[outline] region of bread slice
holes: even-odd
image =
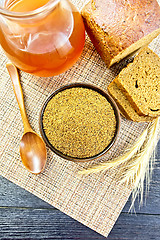
[[[147,45],[156,37],[160,34],[160,8],[156,0],[135,0],[137,1],[129,0],[126,1],[122,0],[91,0],[82,10],[82,16],[84,20],[85,27],[88,34],[95,47],[108,67],[119,61],[127,56],[132,54],[137,50]]]
[[[127,67],[123,69],[119,74],[114,80],[119,88],[125,95],[139,115],[145,115],[149,116],[154,117],[160,116],[160,58],[152,51],[147,47],[142,49],[139,54],[135,57],[133,62],[127,65]]]
[[[137,112],[134,109],[130,103],[127,98],[118,87],[114,80],[109,84],[108,89],[108,91],[117,104],[123,116],[130,120],[138,122],[149,122],[153,121],[154,118],[153,117],[143,116],[139,116]]]

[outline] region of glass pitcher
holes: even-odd
[[[20,69],[26,72],[39,76],[45,76],[45,77],[57,75],[67,70],[76,62],[82,51],[85,39],[85,32],[82,18],[77,9],[67,0],[0,0],[0,43],[8,58]]]

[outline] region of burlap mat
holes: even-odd
[[[123,151],[128,145],[133,143],[146,126],[146,124],[140,124],[129,121],[122,118],[121,130],[117,143],[110,152],[98,160],[87,163],[74,163],[63,159],[57,156],[48,149],[48,160],[45,170],[39,175],[34,175],[30,173],[24,168],[20,159],[19,150],[19,144],[23,131],[23,126],[17,102],[13,92],[11,81],[5,65],[8,60],[1,49],[0,54],[1,63],[0,68],[0,116],[1,124],[0,123],[1,144],[0,174],[6,178],[32,193],[60,210],[75,219],[103,235],[107,237],[126,202],[131,192],[130,188],[116,183],[115,176],[118,170],[94,174],[87,176],[80,176],[76,173],[82,169],[92,165],[98,162],[102,162],[114,157]],[[25,103],[30,123],[34,130],[39,133],[39,115],[42,105],[48,96],[55,90],[61,86],[73,82],[85,82],[94,84],[106,90],[108,85],[118,73],[125,63],[119,64],[109,70],[105,65],[91,43],[87,36],[85,46],[82,55],[76,64],[67,72],[59,76],[48,78],[40,78],[21,72],[21,81],[24,92]],[[160,53],[160,38],[156,38],[150,46],[156,53]],[[74,2],[80,10],[85,1],[75,0]]]

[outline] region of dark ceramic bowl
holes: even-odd
[[[58,89],[50,95],[43,105],[40,115],[40,131],[43,139],[48,147],[55,153],[61,157],[68,160],[77,162],[81,162],[90,161],[96,159],[100,157],[110,150],[113,145],[114,145],[118,135],[120,128],[120,114],[117,106],[113,99],[112,99],[110,95],[109,95],[105,92],[99,88],[93,85],[82,83],[75,83],[67,85],[66,85]],[[109,145],[107,145],[105,149],[103,151],[96,155],[91,157],[83,158],[77,158],[65,155],[54,147],[49,141],[45,133],[43,126],[43,115],[46,107],[49,101],[58,93],[66,89],[73,88],[75,87],[82,87],[90,89],[92,89],[95,91],[96,91],[105,97],[112,106],[113,107],[116,119],[116,130],[113,138]]]

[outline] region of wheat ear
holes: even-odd
[[[148,192],[149,188],[150,178],[151,178],[153,167],[153,163],[155,160],[155,149],[158,141],[159,135],[158,137],[159,127],[159,118],[156,118],[153,122],[151,126],[149,126],[148,130],[148,134],[146,139],[143,144],[141,149],[137,155],[137,156],[130,160],[127,166],[127,169],[123,169],[123,166],[122,168],[123,176],[121,180],[122,183],[126,182],[128,185],[129,181],[133,186],[132,199],[132,203],[130,209],[132,209],[136,198],[139,193],[140,193],[140,204],[144,203],[143,202],[144,185],[144,181],[146,178],[146,189]]]
[[[89,174],[101,171],[103,171],[116,167],[121,166],[120,176],[119,181],[126,184],[131,184],[133,188],[132,197],[132,201],[131,205],[130,210],[133,208],[135,200],[139,193],[141,197],[140,202],[141,205],[143,201],[144,185],[144,181],[146,177],[146,190],[149,190],[149,186],[150,180],[152,173],[153,167],[153,163],[155,160],[155,150],[159,137],[158,132],[159,134],[159,124],[160,116],[159,118],[157,117],[147,129],[145,129],[138,139],[128,151],[121,156],[117,158],[116,158],[112,161],[95,166],[86,170],[83,170],[78,173],[83,174]]]

